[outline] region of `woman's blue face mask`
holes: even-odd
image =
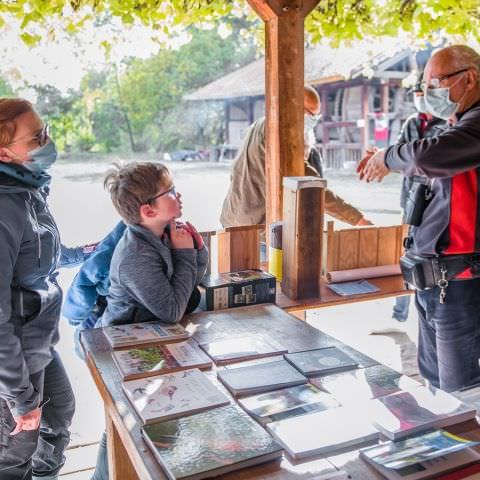
[[[28,153],[28,156],[31,160],[21,163],[24,167],[34,173],[46,172],[55,162],[57,158],[57,152],[55,144],[50,138],[46,144],[33,150]]]

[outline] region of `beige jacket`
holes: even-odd
[[[266,215],[265,198],[265,118],[262,117],[252,124],[241,147],[233,166],[230,186],[224,202],[220,218],[221,224],[225,227],[264,224]],[[361,212],[328,189],[325,196],[325,207],[327,213],[341,221],[354,225],[364,216]],[[317,171],[306,162],[306,175],[318,175]]]

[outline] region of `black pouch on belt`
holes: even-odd
[[[412,286],[418,290],[426,290],[436,285],[436,279],[432,261],[431,259],[410,254],[409,255],[405,255],[400,258],[400,265],[403,277],[406,283]]]
[[[411,253],[408,253],[400,258],[400,266],[405,282],[419,290],[426,290],[440,285],[441,282],[453,280],[460,274],[470,267],[474,277],[480,276],[480,254],[453,255],[430,257],[425,257],[417,256]]]

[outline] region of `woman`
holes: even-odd
[[[0,456],[0,479],[5,480],[39,478],[50,480],[56,479],[65,459],[63,454],[69,440],[69,428],[74,412],[74,399],[72,390],[61,361],[54,347],[58,340],[58,331],[62,294],[55,277],[61,249],[58,230],[46,203],[50,178],[47,170],[57,160],[55,145],[48,135],[48,130],[28,101],[21,99],[0,99],[0,339]]]

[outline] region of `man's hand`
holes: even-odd
[[[176,221],[173,219],[170,223],[170,236],[171,244],[173,249],[190,249],[194,248],[194,244],[192,234],[187,230],[185,226],[181,225],[177,225]]]
[[[373,225],[373,222],[372,222],[364,217],[363,217],[357,222],[356,226],[368,226]]]
[[[40,424],[41,416],[42,411],[41,408],[37,408],[29,412],[23,416],[13,417],[16,423],[16,428],[9,434],[12,436],[16,435],[22,431],[37,430]]]
[[[191,223],[187,221],[184,227],[191,235],[194,241],[195,246],[197,250],[201,250],[204,246],[204,242],[202,237]]]
[[[385,162],[385,150],[379,150],[373,154],[369,153],[362,159],[357,168],[357,173],[359,174],[360,180],[364,180],[370,182],[377,180],[378,182],[382,181],[384,177],[390,173],[390,170],[386,167]]]

